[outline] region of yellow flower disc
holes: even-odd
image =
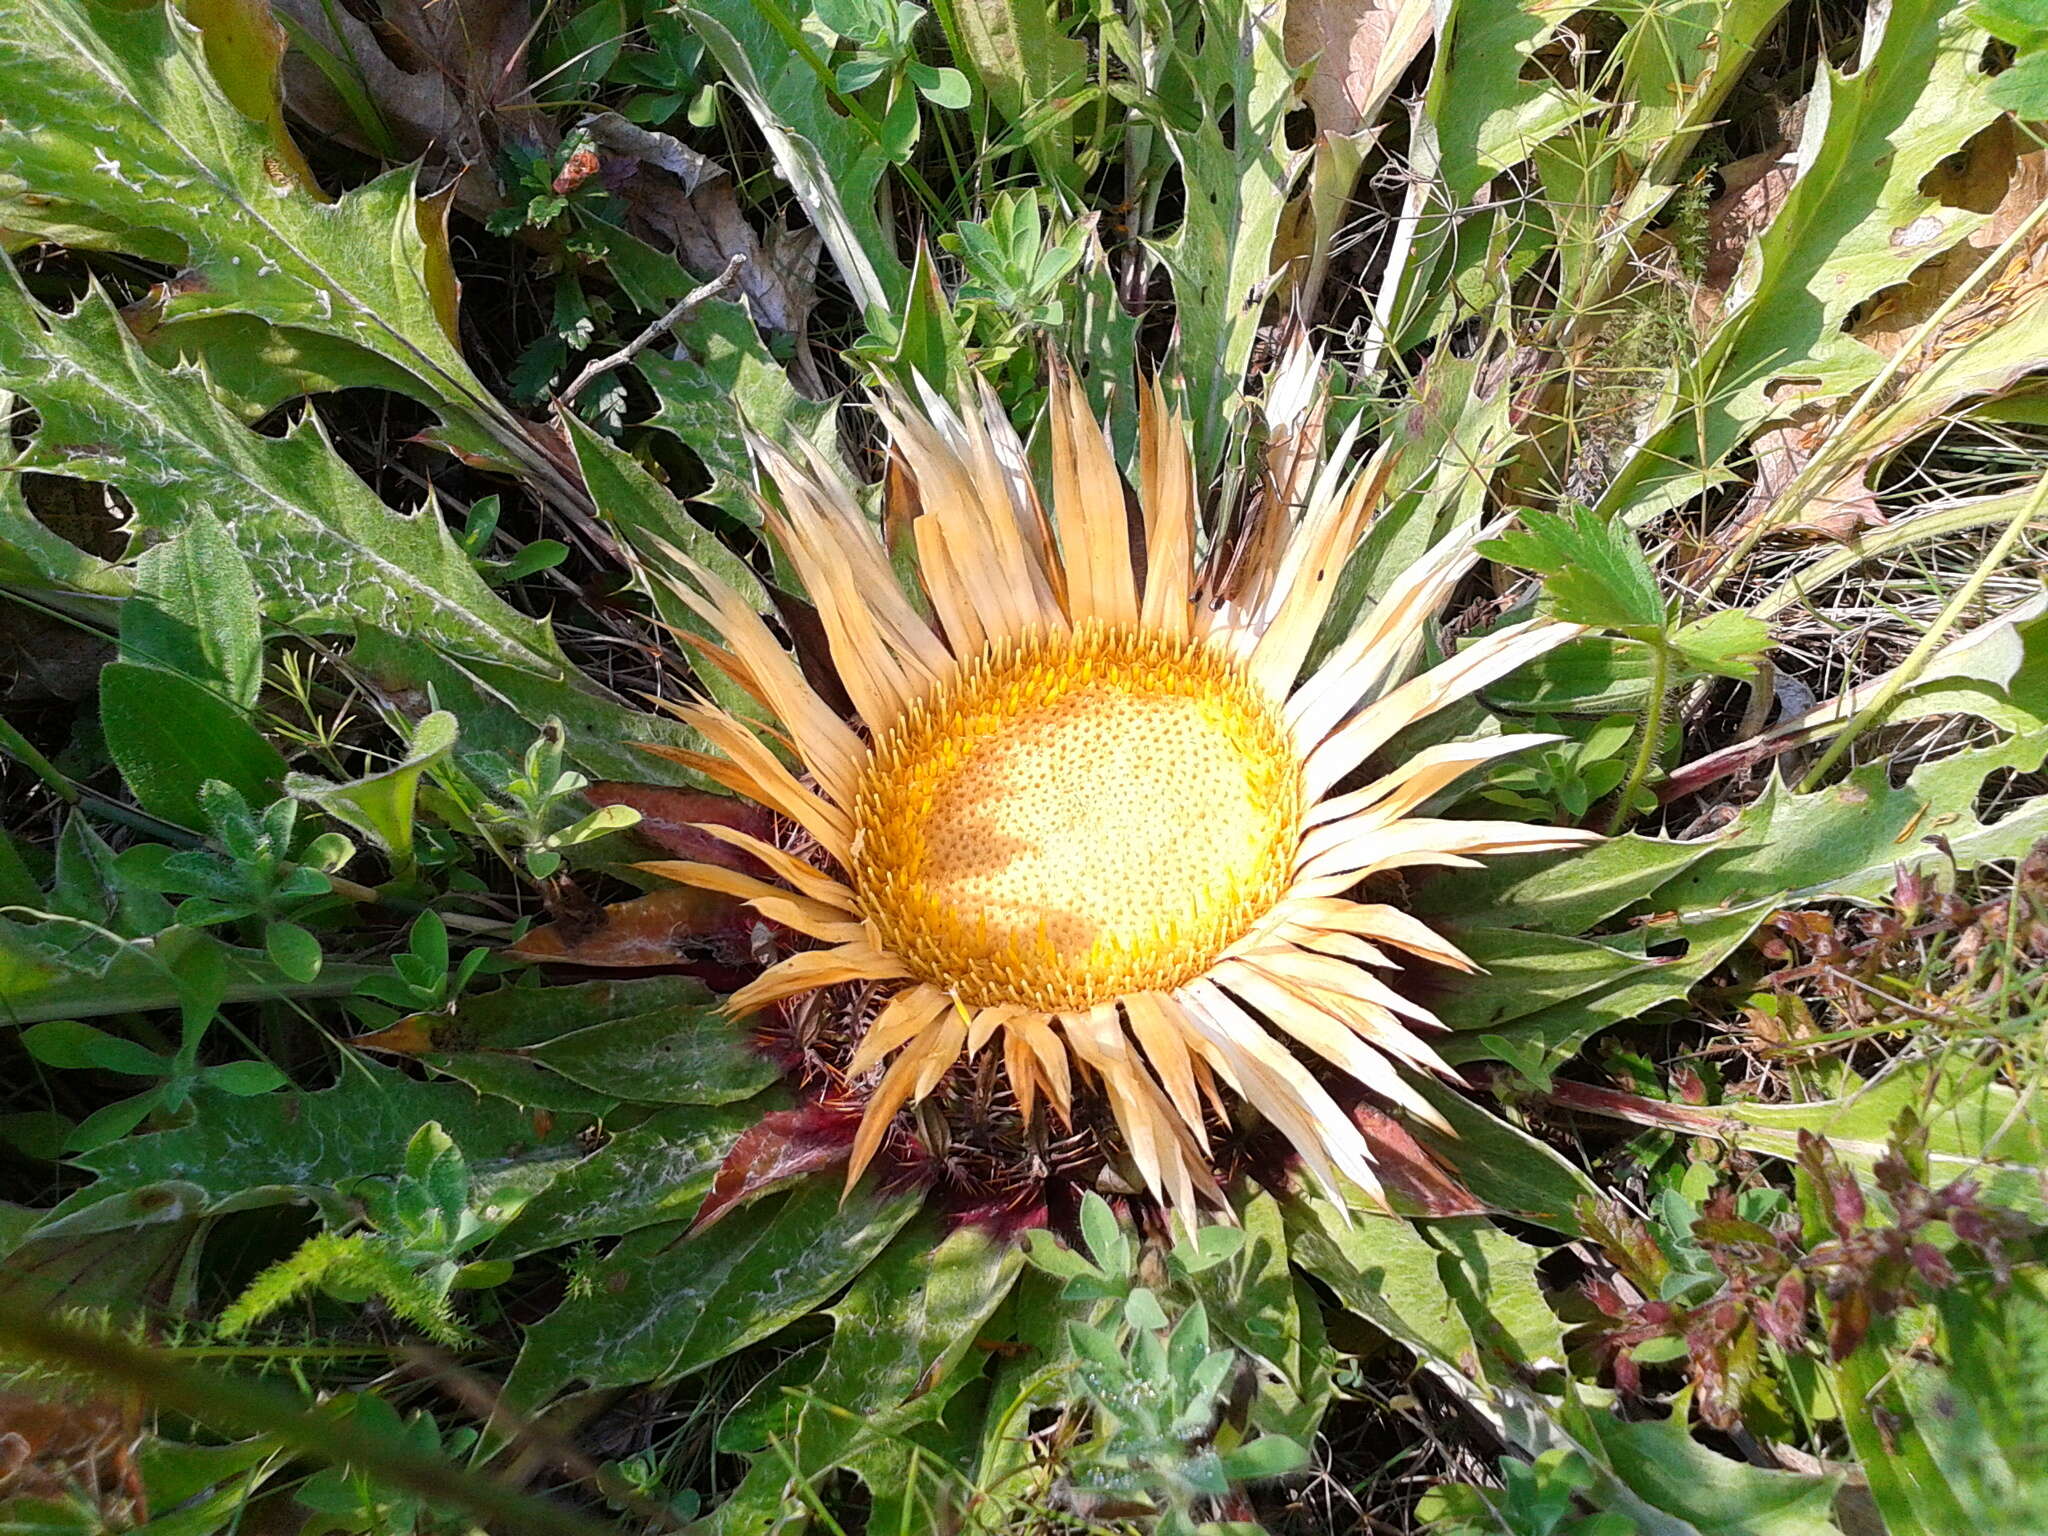
[[[1045,1011],[1077,1011],[1137,991],[1171,989],[1199,975],[1281,897],[1301,834],[1302,770],[1278,711],[1235,662],[1205,645],[1093,626],[991,650],[877,740],[855,804],[854,877],[867,916],[913,973],[975,1008],[1014,1003]]]

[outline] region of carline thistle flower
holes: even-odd
[[[1471,563],[1479,528],[1428,552],[1312,668],[1307,664],[1344,561],[1377,507],[1389,453],[1354,467],[1351,433],[1308,479],[1298,515],[1198,561],[1196,499],[1184,425],[1155,382],[1141,392],[1136,520],[1109,446],[1075,378],[1055,368],[1048,411],[1051,507],[1039,497],[1017,434],[985,386],[977,410],[889,392],[876,404],[893,446],[887,525],[908,530],[918,590],[908,590],[851,490],[822,458],[756,442],[764,526],[816,605],[832,666],[857,719],[831,708],[763,619],[723,578],[675,551],[675,588],[717,638],[685,637],[774,720],[760,727],[708,702],[668,704],[714,751],[653,748],[795,824],[820,853],[812,860],[727,825],[700,829],[752,858],[762,875],[681,859],[644,866],[660,876],[731,895],[815,944],[776,962],[729,1000],[738,1015],[855,981],[888,991],[845,1068],[855,1081],[878,1070],[851,1150],[849,1188],[873,1158],[895,1116],[929,1096],[953,1066],[997,1045],[1019,1112],[1073,1119],[1076,1093],[1098,1092],[1150,1193],[1189,1219],[1222,1196],[1210,1164],[1210,1113],[1227,1116],[1227,1091],[1252,1105],[1331,1188],[1338,1173],[1379,1194],[1366,1140],[1298,1054],[1297,1045],[1424,1121],[1443,1124],[1400,1067],[1450,1074],[1421,1032],[1437,1021],[1379,977],[1399,953],[1470,971],[1460,951],[1404,910],[1349,894],[1374,873],[1587,843],[1580,830],[1417,816],[1417,807],[1471,768],[1550,738],[1509,734],[1427,748],[1358,787],[1342,787],[1401,730],[1581,632],[1541,618],[1503,627],[1415,677],[1426,625]]]

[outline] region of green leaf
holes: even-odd
[[[577,1087],[572,1104],[589,1103],[587,1089],[611,1101],[723,1105],[750,1097],[782,1076],[780,1067],[750,1047],[747,1028],[727,1018],[702,984],[680,976],[547,987],[513,987],[461,1000],[450,1013],[418,1016],[357,1044],[427,1059],[478,1087],[544,1105],[533,1079],[558,1077]]]
[[[1754,677],[1756,670],[1755,663],[1770,646],[1769,626],[1739,609],[1723,609],[1678,627],[1670,636],[1670,642],[1686,666],[1701,673],[1740,678]]]
[[[1446,1291],[1461,1312],[1475,1342],[1489,1357],[1503,1360],[1513,1371],[1565,1360],[1564,1327],[1546,1299],[1536,1269],[1548,1251],[1516,1239],[1482,1218],[1456,1218],[1428,1223],[1419,1229],[1425,1241],[1437,1250],[1439,1275]]]
[[[1072,158],[1072,134],[1069,115],[1049,111],[1057,98],[1077,91],[1083,83],[1088,58],[1085,45],[1063,33],[1054,7],[1045,0],[959,0],[940,9],[954,56],[972,68],[995,111],[1022,133],[1048,174],[1064,180]]]
[[[94,1068],[132,1076],[159,1077],[169,1072],[170,1059],[135,1043],[73,1020],[51,1020],[31,1026],[21,1034],[22,1043],[35,1059],[53,1067],[76,1069]]]
[[[2048,741],[2037,731],[1994,746],[1953,753],[1918,767],[1902,786],[1893,786],[1882,762],[1861,768],[1839,783],[1802,796],[1773,778],[1731,825],[1711,840],[1708,853],[1653,894],[1657,906],[1685,911],[1767,902],[1784,906],[1829,896],[1871,899],[1892,889],[1898,867],[1945,867],[1947,858],[1924,840],[1938,831],[1963,869],[1990,859],[2021,856],[2048,831],[2048,795],[2010,805],[1996,822],[1982,822],[1974,809],[1985,780],[2000,769],[2032,774],[2048,756]]]
[[[492,1256],[511,1258],[593,1238],[617,1236],[650,1226],[692,1219],[739,1134],[758,1122],[767,1106],[759,1098],[734,1105],[674,1108],[657,1111],[640,1124],[614,1134],[601,1149],[584,1158],[531,1200],[492,1242]]]
[[[1564,13],[1537,0],[1458,0],[1443,18],[1425,114],[1436,140],[1439,173],[1455,207],[1468,207],[1473,193],[1492,175],[1527,158],[1530,148],[1598,105],[1589,93],[1564,86],[1551,75],[1531,67],[1533,57],[1566,19]]]
[[[135,507],[135,532],[147,535],[180,533],[195,518],[211,516],[225,524],[257,580],[267,615],[279,624],[319,631],[382,630],[430,645],[454,663],[494,663],[563,683],[573,675],[545,624],[519,614],[492,592],[432,509],[408,518],[386,508],[337,456],[316,419],[306,415],[281,438],[253,434],[193,376],[167,373],[143,356],[104,293],[89,294],[69,316],[59,316],[31,298],[11,266],[0,278],[0,388],[13,388],[36,408],[42,427],[15,465],[118,486]]]
[[[349,661],[390,694],[413,692],[431,698],[460,721],[464,753],[493,752],[516,762],[549,721],[559,721],[565,730],[567,757],[594,778],[688,784],[709,788],[702,778],[636,748],[635,743],[655,743],[702,751],[703,739],[679,721],[658,713],[642,713],[592,689],[570,672],[550,678],[525,669],[450,657],[395,632],[367,630],[360,633]]]
[[[1021,1272],[1020,1250],[969,1225],[947,1233],[928,1216],[904,1228],[834,1308],[832,1338],[816,1374],[804,1389],[768,1406],[758,1436],[773,1442],[709,1523],[706,1536],[764,1536],[803,1508],[791,1487],[845,1467],[864,1479],[877,1503],[872,1529],[932,1529],[932,1525],[889,1520],[887,1506],[908,1502],[913,1451],[903,1438],[908,1430],[935,1420],[980,1368],[970,1348]]]
[[[1627,1420],[1606,1411],[1583,1414],[1589,1432],[1621,1481],[1654,1508],[1688,1522],[1686,1528],[1703,1536],[1840,1536],[1832,1511],[1840,1476],[1814,1476],[1758,1468],[1713,1452],[1690,1437],[1682,1407],[1665,1420]]]
[[[931,71],[930,81],[920,78],[917,83],[920,92],[932,105],[948,110],[963,110],[971,102],[971,89],[967,78],[959,70],[948,67],[940,67]]]
[[[1293,1260],[1334,1292],[1343,1307],[1425,1357],[1453,1363],[1472,1352],[1475,1343],[1463,1314],[1445,1286],[1437,1252],[1406,1219],[1346,1213],[1318,1195],[1293,1200],[1284,1208]]]
[[[2048,49],[2048,18],[2029,0],[1979,0],[1970,10],[1971,19],[2000,39],[2024,51]]]
[[[713,475],[713,486],[701,497],[742,522],[753,523],[758,516],[748,495],[755,471],[741,431],[741,422],[772,440],[791,447],[801,438],[830,451],[837,443],[836,411],[830,404],[806,399],[797,392],[786,369],[769,353],[744,305],[717,300],[703,304],[675,331],[678,348],[673,358],[650,349],[636,362],[658,403],[650,424],[675,434]]]
[[[1304,1446],[1285,1436],[1268,1434],[1259,1437],[1221,1454],[1221,1464],[1225,1475],[1233,1482],[1242,1483],[1281,1477],[1307,1464],[1310,1455]]]
[[[1459,925],[1481,916],[1488,926],[1534,928],[1558,935],[1576,935],[1651,898],[1653,893],[1712,850],[1711,840],[1687,842],[1651,838],[1631,833],[1582,850],[1491,862],[1477,871],[1445,871],[1420,884],[1410,904],[1416,913]]]
[[[186,827],[203,828],[208,824],[200,803],[200,787],[214,779],[228,784],[251,802],[268,804],[285,772],[284,760],[238,707],[179,674],[125,661],[108,664],[100,673],[100,716],[108,750],[138,803],[152,814]]]
[[[1179,228],[1154,248],[1172,276],[1178,332],[1174,358],[1186,392],[1198,479],[1217,471],[1262,318],[1261,296],[1271,279],[1273,251],[1286,198],[1303,159],[1288,146],[1285,124],[1296,92],[1280,34],[1284,9],[1237,6],[1228,0],[1204,0],[1190,21],[1203,29],[1199,46],[1188,36],[1170,53],[1172,70],[1187,72],[1187,110],[1161,122],[1186,186],[1200,191],[1186,199]]]
[[[244,1060],[204,1068],[200,1075],[205,1084],[237,1097],[251,1097],[271,1092],[288,1084],[290,1079],[266,1061]]]
[[[1246,1355],[1265,1364],[1271,1372],[1254,1409],[1254,1423],[1268,1431],[1313,1438],[1333,1391],[1333,1362],[1318,1325],[1317,1307],[1303,1298],[1290,1267],[1287,1235],[1282,1208],[1272,1194],[1260,1191],[1241,1200],[1237,1209],[1243,1238],[1225,1260],[1191,1273],[1189,1286],[1218,1335]]]
[[[677,995],[650,1002],[646,1010],[576,1031],[525,1050],[522,1054],[573,1081],[629,1101],[705,1105],[728,1103],[751,1097],[782,1076],[782,1068],[752,1048],[746,1026],[729,1018],[720,1002],[700,988],[685,983],[670,990]]]
[[[1937,1184],[1964,1177],[1974,1177],[2002,1202],[2036,1213],[2048,1208],[2041,1195],[2040,1170],[2048,1166],[2048,1115],[2000,1081],[1990,1068],[1950,1060],[1931,1066],[1907,1062],[1837,1098],[1770,1104],[1739,1101],[1699,1107],[1626,1097],[1627,1119],[1699,1136],[1726,1139],[1754,1152],[1790,1160],[1797,1159],[1801,1133],[1823,1136],[1843,1159],[1869,1176],[1888,1151],[1901,1116],[1909,1116],[1926,1130],[1925,1154]]]
[[[1503,1118],[1495,1108],[1483,1107],[1434,1082],[1419,1079],[1416,1086],[1453,1128],[1451,1137],[1419,1122],[1410,1126],[1419,1141],[1491,1209],[1535,1221],[1556,1231],[1575,1235],[1580,1232],[1579,1203],[1597,1193],[1592,1181],[1579,1167]]]
[[[45,525],[26,504],[21,475],[0,476],[0,578],[10,586],[32,589],[58,589],[118,598],[127,596],[132,589],[130,572],[90,555]]]
[[[745,6],[707,8],[686,1],[679,8],[755,121],[781,173],[823,239],[860,311],[898,312],[907,292],[906,271],[879,219],[875,200],[888,159],[873,130],[841,112],[832,94],[822,89],[816,40],[801,32],[801,17],[791,15],[778,0],[758,0]]]
[[[573,1297],[531,1329],[505,1391],[512,1402],[536,1406],[576,1380],[597,1387],[677,1380],[775,1332],[832,1296],[865,1268],[922,1204],[917,1195],[880,1196],[860,1188],[842,1203],[836,1181],[814,1180],[786,1198],[770,1198],[743,1207],[711,1228],[690,1235],[675,1225],[650,1228],[626,1237],[598,1267],[590,1294]]]
[[[217,941],[186,928],[171,928],[149,937],[112,944],[72,923],[55,922],[34,926],[0,919],[0,1004],[9,1020],[20,1025],[48,1019],[124,1013],[179,1006],[189,988],[177,966],[178,954],[196,944],[217,946],[221,951],[229,979],[226,997],[231,1001],[342,995],[378,971],[374,967],[330,964],[314,983],[293,983],[261,952],[215,945]]]
[[[1460,1032],[1496,1029],[1502,1024],[1638,973],[1658,963],[1640,953],[1641,938],[1626,935],[1604,942],[1489,928],[1460,930],[1455,941],[1481,968],[1480,973],[1447,979],[1444,994],[1432,1007],[1446,1027]]]
[[[1091,1190],[1084,1198],[1080,1215],[1084,1239],[1099,1270],[1113,1282],[1129,1280],[1132,1263],[1132,1249],[1108,1202]]]
[[[1856,308],[1954,247],[1989,216],[1942,200],[1932,173],[1999,114],[1980,66],[1984,38],[1965,8],[1943,0],[1899,0],[1871,16],[1856,55],[1821,68],[1792,157],[1799,174],[1769,225],[1752,241],[1719,323],[1698,351],[1677,360],[1659,419],[1602,496],[1602,513],[1636,517],[1696,491],[1754,429],[1782,409],[1771,388],[1780,378],[1799,377],[1801,399],[1838,396],[1869,381],[1884,363],[1880,354],[1848,333]]]
[[[1591,632],[1568,641],[1483,690],[1480,697],[1495,710],[1552,715],[1591,716],[1642,709],[1647,702],[1654,674],[1654,658],[1650,647],[1640,640]]]
[[[673,571],[673,549],[714,570],[757,608],[769,606],[758,576],[636,460],[572,415],[562,418],[581,471],[606,520],[652,571]],[[708,638],[717,639],[701,616],[658,579],[649,586],[663,621]],[[729,679],[717,675],[706,679],[706,686],[721,704],[744,715],[758,715],[760,705]],[[731,472],[738,475],[747,451],[741,442]],[[738,428],[728,402],[722,407],[730,429]],[[748,522],[758,518],[749,508]]]
[[[413,845],[414,812],[419,782],[423,774],[452,750],[459,732],[455,715],[438,710],[424,717],[413,729],[405,757],[392,766],[348,783],[335,783],[310,774],[293,773],[283,782],[287,794],[309,803],[370,838],[373,843],[402,861],[410,858]]]
[[[1991,102],[2024,120],[2037,121],[2048,117],[2048,52],[2037,52],[2016,62],[1993,81],[1988,95]]]
[[[1520,527],[1478,546],[1482,555],[1544,576],[1546,596],[1556,616],[1567,621],[1618,630],[1640,639],[1661,636],[1665,625],[1665,609],[1660,589],[1635,537],[1625,524],[1604,519],[1587,507],[1579,507],[1566,514],[1527,511]]]
[[[274,921],[264,929],[264,943],[266,952],[282,974],[297,982],[310,982],[318,976],[324,961],[320,942],[311,932],[295,923]]]
[[[625,40],[636,30],[628,21],[624,0],[591,0],[573,7],[564,8],[548,31],[546,46],[540,50],[535,75],[552,102],[572,102],[596,95],[617,59]]]
[[[386,385],[395,366],[422,400],[482,424],[492,435],[537,457],[515,422],[493,403],[460,355],[443,204],[415,200],[410,169],[393,171],[331,203],[318,191],[284,131],[277,104],[276,51],[235,47],[237,20],[224,17],[206,38],[170,5],[136,6],[97,0],[0,0],[0,73],[11,82],[10,109],[0,136],[0,225],[76,247],[125,251],[179,269],[185,276],[155,317],[165,333],[187,316],[247,315],[344,343],[374,364],[347,382]],[[218,84],[210,61],[232,67]]]
[[[228,1211],[308,1199],[331,1199],[334,1187],[375,1172],[402,1168],[407,1145],[422,1124],[438,1121],[467,1151],[481,1187],[518,1189],[522,1181],[561,1172],[576,1156],[584,1119],[564,1115],[544,1124],[522,1108],[452,1083],[419,1081],[358,1063],[337,1087],[319,1092],[274,1093],[248,1099],[203,1088],[192,1097],[192,1120],[179,1128],[120,1141],[82,1156],[76,1162],[99,1179],[55,1208],[53,1221],[86,1212],[113,1197],[155,1186],[176,1185],[186,1203],[210,1211]]]
[[[1964,1530],[1989,1536],[2026,1536],[2048,1521],[2048,1482],[2039,1465],[2039,1447],[2048,1428],[2048,1398],[2044,1398],[2037,1363],[2048,1340],[2048,1305],[2038,1273],[2024,1270],[1995,1290],[1980,1279],[1944,1291],[1936,1301],[1942,1329],[1940,1362],[1875,1334],[1840,1371],[1844,1386],[1871,1376],[1845,1421],[1859,1454],[1869,1468],[1870,1487],[1889,1530],[1899,1536],[1934,1536],[1939,1531]],[[1886,1419],[1882,1432],[1872,1423],[1871,1408],[1883,1408]]]
[[[219,520],[197,516],[169,540],[145,552],[136,565],[136,591],[121,610],[121,652],[123,659],[175,671],[245,711],[253,706],[260,688],[263,658],[261,622],[256,584],[247,564]]]

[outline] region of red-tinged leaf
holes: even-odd
[[[1781,1278],[1769,1300],[1758,1308],[1757,1323],[1765,1334],[1787,1349],[1796,1349],[1802,1345],[1805,1335],[1805,1319],[1807,1295],[1804,1279],[1797,1271],[1790,1271]]]
[[[640,812],[642,818],[632,831],[673,857],[715,864],[757,875],[760,871],[755,861],[736,849],[701,831],[697,824],[712,823],[733,828],[765,841],[773,841],[774,816],[763,808],[732,797],[653,784],[601,780],[585,788],[584,797],[594,806],[624,805]]]
[[[1833,1223],[1838,1235],[1846,1237],[1862,1227],[1866,1214],[1866,1203],[1859,1185],[1852,1175],[1838,1167],[1830,1169],[1829,1190]]]
[[[1838,1364],[1854,1353],[1868,1332],[1871,1320],[1871,1308],[1868,1293],[1860,1288],[1851,1287],[1837,1300],[1830,1335],[1830,1359]]]
[[[1433,1218],[1486,1214],[1489,1209],[1428,1153],[1399,1122],[1361,1101],[1350,1112],[1371,1152],[1372,1163],[1394,1208],[1404,1216]]]
[[[738,1139],[722,1165],[691,1229],[693,1233],[711,1225],[744,1201],[803,1176],[846,1162],[862,1116],[860,1110],[808,1105],[797,1109],[770,1113]]]
[[[751,935],[762,921],[733,898],[684,886],[668,886],[632,900],[607,906],[596,923],[562,921],[537,928],[509,948],[510,954],[531,961],[605,969],[677,969],[697,976],[719,990],[729,990],[759,969]]]

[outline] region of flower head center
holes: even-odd
[[[870,919],[913,973],[977,1007],[1011,1003],[1049,1011],[1084,1009],[1129,992],[1173,988],[1199,974],[1282,896],[1292,865],[1302,818],[1302,768],[1279,714],[1234,661],[1206,645],[1094,626],[992,650],[878,738],[855,805],[854,877]]]

